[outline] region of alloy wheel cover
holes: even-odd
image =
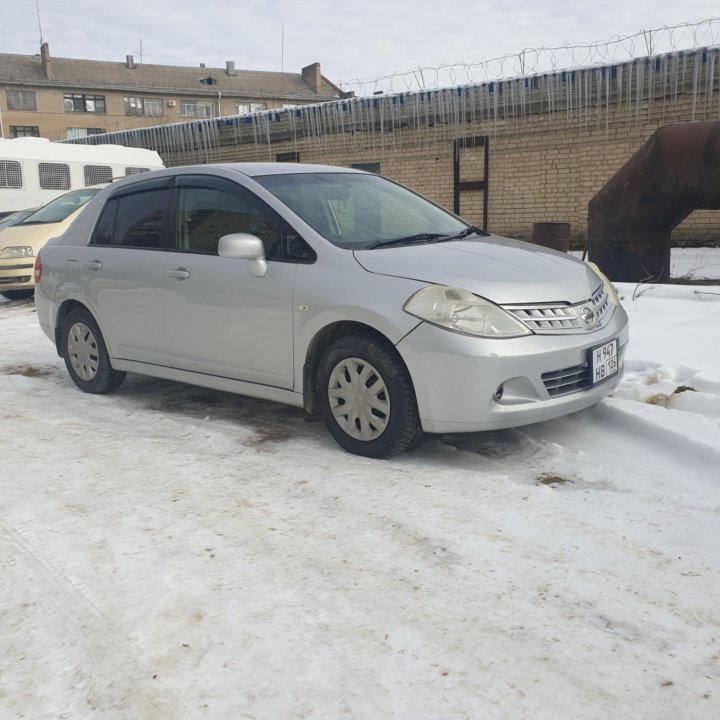
[[[386,429],[390,419],[390,400],[388,391],[384,381],[379,373],[368,361],[358,358],[346,358],[337,363],[330,376],[327,391],[330,410],[339,427],[352,438],[366,442],[378,439]]]
[[[88,382],[93,380],[97,374],[99,363],[99,352],[96,339],[90,328],[82,322],[76,322],[71,327],[68,333],[67,348],[70,363],[74,371],[80,379]]]

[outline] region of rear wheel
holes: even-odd
[[[103,338],[98,326],[91,314],[83,308],[76,308],[69,313],[63,322],[61,336],[61,351],[68,371],[72,379],[79,388],[86,392],[97,394],[111,392],[121,385],[126,376],[125,372],[117,371],[112,368]]]
[[[331,434],[342,447],[352,453],[369,457],[380,458],[399,453],[413,446],[422,434],[414,391],[407,371],[394,348],[387,342],[371,336],[357,335],[339,339],[326,352],[321,361],[318,373],[321,415]]]

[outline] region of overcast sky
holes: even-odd
[[[398,71],[492,58],[529,48],[550,47],[602,40],[668,25],[697,21],[720,15],[717,0],[619,0],[564,2],[557,0],[519,0],[512,4],[482,0],[356,0],[350,3],[339,0],[125,0],[112,2],[93,0],[38,0],[43,41],[49,42],[52,56],[124,62],[127,53],[139,58],[142,37],[143,62],[193,66],[204,62],[209,67],[224,67],[225,60],[234,60],[238,69],[280,70],[284,51],[284,70],[297,73],[302,66],[319,61],[324,75],[335,82],[378,77]],[[39,51],[40,33],[35,0],[0,0],[1,21],[0,52],[33,54]]]

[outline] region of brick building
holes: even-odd
[[[2,137],[37,136],[58,140],[83,137],[114,131],[187,121],[200,117],[219,117],[332,100],[340,96],[340,90],[323,76],[318,63],[307,66],[299,73],[264,72],[237,70],[233,61],[228,61],[225,68],[181,67],[135,63],[133,56],[127,56],[125,63],[93,61],[51,57],[49,47],[45,42],[39,55],[30,56],[0,53],[0,112]]]

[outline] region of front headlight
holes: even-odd
[[[585,261],[586,263],[596,274],[602,280],[604,288],[608,295],[610,302],[617,306],[620,302],[617,292],[614,286],[604,273],[603,273],[595,263],[590,261]]]
[[[492,303],[463,289],[434,285],[419,290],[406,302],[403,309],[410,314],[425,321],[452,331],[475,336],[493,338],[510,338],[533,334],[526,326],[503,309]]]
[[[0,259],[25,258],[33,257],[33,251],[32,247],[26,246],[12,246],[10,247],[5,247],[0,253]]]

